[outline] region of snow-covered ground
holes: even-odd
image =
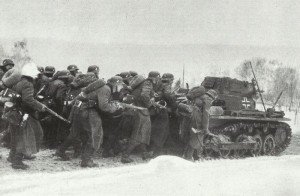
[[[107,195],[240,195],[300,195],[300,155],[290,156],[286,156],[277,157],[267,157],[251,158],[240,160],[219,160],[199,162],[192,163],[177,157],[167,156],[162,156],[155,159],[146,164],[142,164],[134,166],[128,166],[106,169],[88,169],[70,172],[51,173],[22,174],[7,175],[1,177],[0,191],[0,195]]]

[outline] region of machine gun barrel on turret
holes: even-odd
[[[282,95],[284,91],[284,89],[283,89],[278,96],[275,102],[274,103],[273,107],[272,108],[272,109],[276,109],[275,108]]]
[[[253,68],[252,65],[252,64],[250,61],[249,64],[251,68],[254,79],[256,84],[257,88],[258,91],[264,108],[265,113],[267,111],[265,105],[261,92],[257,79]]]

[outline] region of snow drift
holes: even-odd
[[[169,156],[162,156],[155,159],[146,164],[106,169],[87,169],[78,171],[54,173],[43,173],[31,174],[21,173],[13,175],[1,176],[0,195],[107,195],[300,195],[300,156],[296,156],[266,157],[251,158],[240,160],[218,160],[198,162],[192,163],[177,157]]]

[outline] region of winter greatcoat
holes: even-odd
[[[112,113],[116,112],[118,108],[115,103],[112,102],[111,94],[111,90],[109,86],[105,85],[101,87],[86,95],[84,98],[80,96],[76,98],[76,102],[81,101],[81,104],[76,104],[73,106],[72,119],[72,123],[71,132],[79,134],[81,140],[82,140],[84,151],[84,158],[89,159],[93,151],[98,150],[102,142],[103,138],[103,134],[102,121],[100,116],[99,111],[104,112]]]
[[[141,110],[136,110],[133,115],[133,131],[131,135],[131,139],[135,141],[140,143],[149,145],[150,141],[151,131],[151,125],[150,114],[148,109],[151,105],[151,101],[150,101],[154,94],[152,82],[150,80],[146,80],[140,84],[134,89],[133,88],[132,94],[134,98],[134,105],[146,108],[147,109]]]
[[[11,150],[15,153],[29,155],[36,153],[39,149],[43,134],[43,131],[39,121],[34,118],[34,111],[42,111],[43,107],[41,103],[34,99],[34,89],[32,79],[26,77],[22,77],[20,81],[12,87],[12,90],[19,94],[21,96],[20,101],[16,109],[18,110],[12,110],[6,113],[4,116],[9,122],[9,128],[11,132],[12,136],[12,145],[13,145]],[[28,114],[28,119],[22,122],[22,118],[24,114]]]

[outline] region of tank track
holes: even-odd
[[[226,124],[216,128],[211,129],[212,133],[217,135],[221,134],[229,137],[232,142],[236,141],[237,137],[240,135],[244,134],[248,136],[260,135],[263,141],[265,137],[269,134],[273,134],[272,135],[275,139],[277,144],[272,154],[267,154],[270,155],[278,155],[284,151],[289,145],[291,141],[292,133],[290,126],[286,123],[282,122],[253,122],[250,121],[246,122],[232,122],[226,123]],[[275,135],[277,129],[281,129],[283,134],[283,137],[279,137]],[[263,154],[261,151],[259,154]]]

